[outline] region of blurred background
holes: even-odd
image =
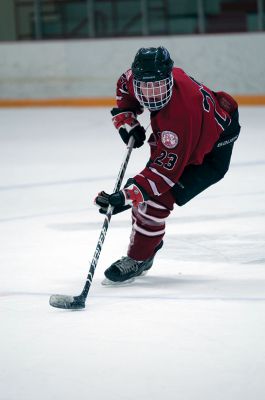
[[[139,47],[163,45],[169,49],[176,65],[214,89],[223,89],[236,96],[241,104],[265,104],[265,80],[263,76],[265,63],[265,0],[0,0],[0,106],[21,105],[29,105],[25,100],[30,101],[30,105],[47,105],[110,105],[114,103],[115,83],[121,72],[129,68],[135,53]]]
[[[239,32],[251,32],[264,31],[264,0],[1,0],[0,5],[1,24],[0,33],[0,39],[9,41],[22,40],[58,39],[91,38],[99,38],[164,35]]]

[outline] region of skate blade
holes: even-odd
[[[116,282],[112,281],[107,278],[106,278],[100,283],[104,286],[110,286],[115,287],[126,286],[134,282],[135,280],[144,276],[148,273],[148,270],[144,271],[139,275],[131,278],[125,281],[121,282]]]
[[[106,278],[100,283],[104,286],[107,287],[119,287],[126,286],[134,282],[135,280],[135,278],[132,278],[122,282],[115,282],[110,280]]]

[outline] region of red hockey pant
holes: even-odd
[[[142,261],[151,257],[155,254],[155,250],[162,240],[165,233],[165,220],[173,209],[175,201],[173,194],[169,191],[160,196],[156,196],[135,208],[132,209],[132,229],[128,251],[127,255],[135,260]]]

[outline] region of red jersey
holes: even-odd
[[[173,86],[172,97],[165,107],[158,111],[151,112],[151,126],[153,132],[148,140],[151,152],[150,160],[147,165],[134,179],[150,196],[159,195],[171,189],[178,181],[185,167],[191,164],[201,164],[206,154],[210,152],[222,133],[229,125],[231,121],[230,116],[237,107],[236,102],[228,95],[222,92],[215,93],[204,85],[196,81],[179,68],[173,68]],[[134,95],[132,71],[129,70],[118,79],[117,88],[117,107],[125,109],[133,109],[139,114],[144,111]]]

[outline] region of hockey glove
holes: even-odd
[[[114,108],[110,111],[113,117],[112,120],[115,127],[118,131],[124,143],[128,144],[129,139],[132,135],[135,140],[134,144],[134,148],[138,148],[142,146],[146,138],[145,129],[141,126],[136,117],[136,113],[131,110],[126,110],[118,108]]]
[[[124,211],[132,207],[137,207],[141,203],[148,199],[148,195],[135,183],[134,183],[133,179],[129,179],[124,189],[112,194],[107,194],[106,192],[102,191],[98,194],[94,201],[96,205],[100,207],[99,213],[106,214],[108,206],[110,205],[114,206],[113,215]]]
[[[108,207],[110,203],[109,199],[111,195],[106,193],[105,191],[101,191],[97,196],[95,199],[94,203],[99,207],[99,213],[104,214],[108,213],[107,212]],[[131,208],[130,204],[126,206],[115,206],[113,210],[112,215],[114,215],[127,210]]]

